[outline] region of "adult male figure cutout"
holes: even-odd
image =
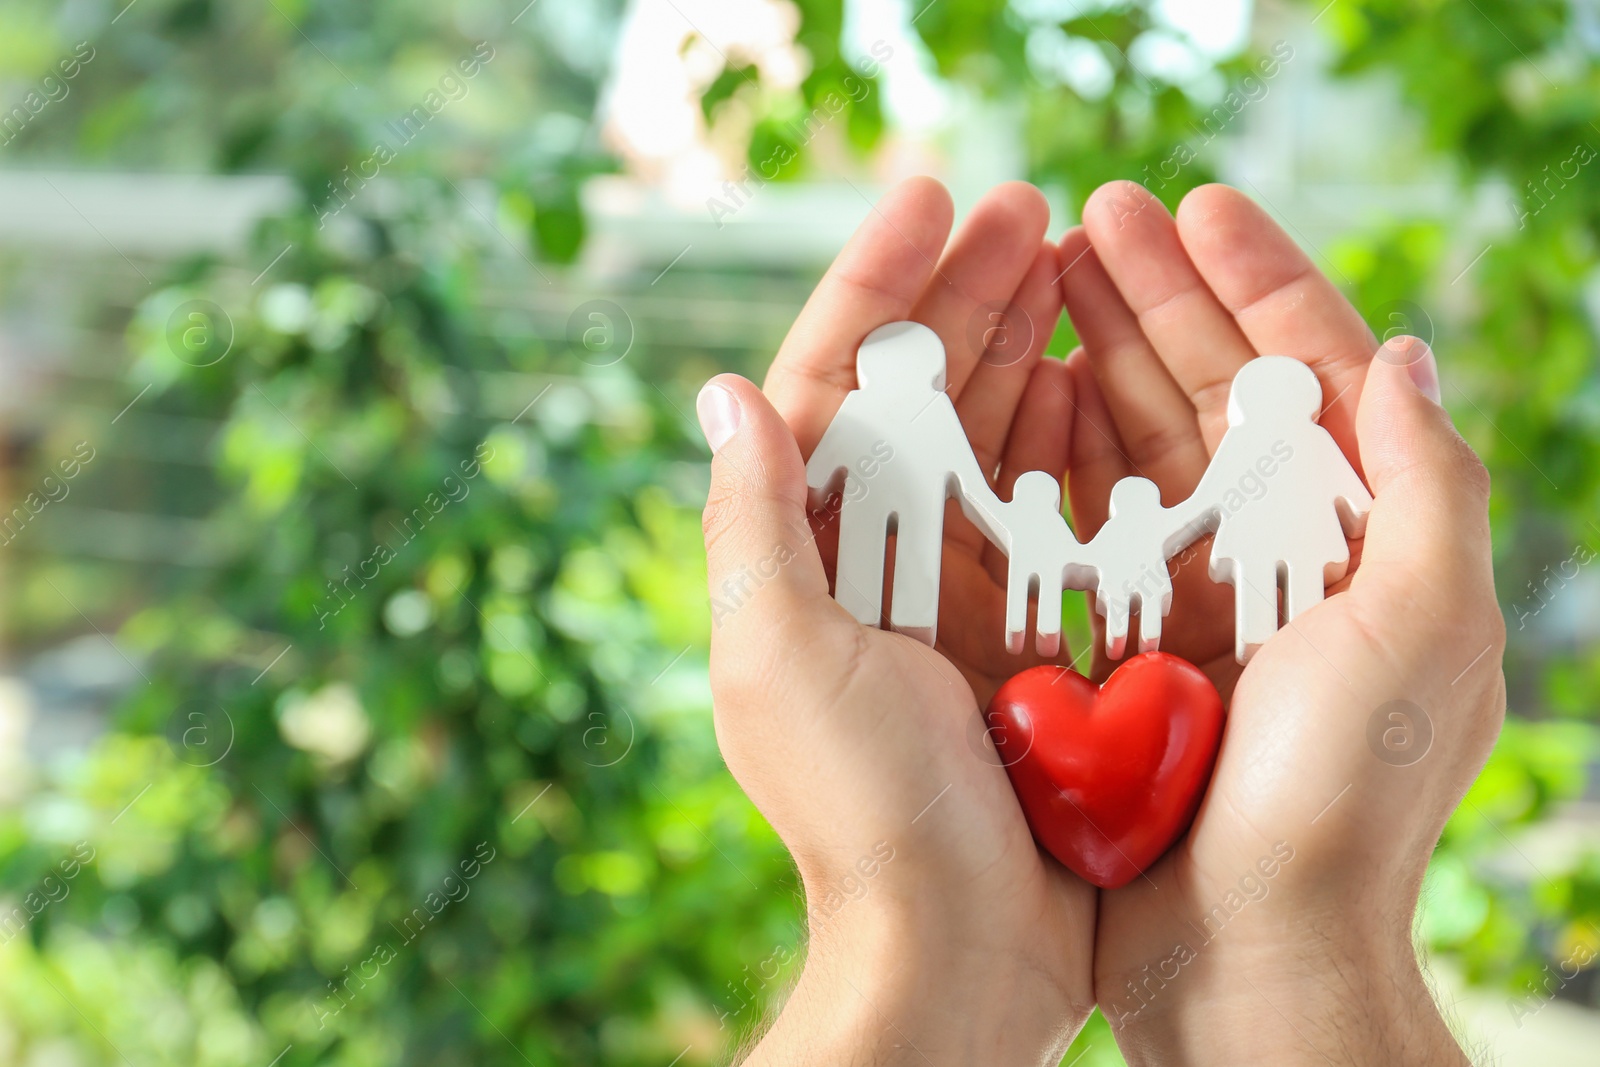
[[[978,465],[953,404],[945,392],[945,347],[930,328],[914,322],[895,322],[871,331],[857,354],[857,389],[848,395],[807,464],[807,482],[813,493],[823,496],[840,488],[840,474],[844,476],[835,597],[861,624],[879,625],[887,538],[895,535],[895,567],[890,610],[891,628],[932,645],[936,636],[945,503],[952,496],[961,501],[963,511],[993,543],[1002,544],[1001,504]]]

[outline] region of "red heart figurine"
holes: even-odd
[[[1064,865],[1095,886],[1111,889],[1126,885],[1163,854],[1182,835],[1194,817],[1216,757],[1224,718],[1222,699],[1208,678],[1191,663],[1164,652],[1149,652],[1129,659],[1100,687],[1070,669],[1045,664],[1023,671],[1002,684],[990,703],[985,719],[1035,839]]]

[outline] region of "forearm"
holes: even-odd
[[[1350,1064],[1401,1063],[1445,1067],[1469,1064],[1439,1011],[1408,942],[1365,950],[1341,934],[1324,938],[1313,935],[1271,952],[1253,948],[1230,952],[1221,945],[1203,947],[1171,986],[1144,1002],[1108,1014],[1129,1067],[1149,1065],[1207,1067],[1244,1063],[1305,1064]]]

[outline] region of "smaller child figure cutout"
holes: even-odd
[[[1060,647],[1062,595],[1065,588],[1081,589],[1095,580],[1094,568],[1085,562],[1084,549],[1060,514],[1060,486],[1054,477],[1043,471],[1029,471],[1017,478],[1010,503],[1002,504],[1001,545],[1009,560],[1006,608],[1007,649],[1015,655],[1025,649],[1029,595],[1037,597],[1036,646],[1039,655],[1056,656]]]
[[[1095,590],[1095,609],[1104,619],[1107,657],[1120,660],[1125,653],[1131,612],[1136,604],[1139,615],[1138,652],[1155,651],[1159,646],[1162,618],[1171,608],[1172,586],[1167,564],[1166,542],[1185,525],[1179,520],[1179,510],[1162,508],[1158,486],[1147,478],[1129,477],[1119,480],[1111,490],[1108,519],[1085,549],[1099,574]]]

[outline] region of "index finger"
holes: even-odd
[[[952,226],[953,206],[947,190],[933,178],[919,177],[900,182],[875,205],[817,286],[786,337],[762,387],[791,429],[804,457],[809,457],[847,393],[856,387],[855,361],[858,347],[867,333],[885,323],[906,319],[933,273]]]

